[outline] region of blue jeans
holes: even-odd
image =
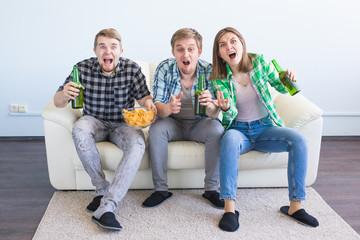
[[[274,126],[269,116],[262,119],[250,122],[239,122],[235,121],[225,133],[221,141],[220,158],[220,199],[235,199],[236,197],[239,160],[239,156],[251,150],[255,150],[263,152],[288,152],[288,166],[287,171],[288,179],[289,201],[298,201],[305,200],[305,182],[307,167],[308,152],[306,139],[302,134],[294,129],[283,127]]]

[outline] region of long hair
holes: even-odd
[[[215,37],[213,47],[213,63],[212,61],[213,68],[212,73],[210,77],[210,80],[215,80],[218,78],[222,79],[226,78],[227,73],[226,66],[226,62],[220,57],[219,50],[219,44],[220,38],[224,35],[229,32],[234,33],[239,39],[242,44],[243,48],[242,57],[240,62],[238,66],[238,70],[241,72],[248,72],[253,69],[253,66],[251,60],[247,54],[245,41],[242,35],[235,29],[231,27],[227,27],[219,31]]]

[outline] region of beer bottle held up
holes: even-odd
[[[289,75],[282,69],[276,61],[275,58],[272,62],[276,69],[279,74],[279,77],[281,81],[287,90],[290,94],[292,96],[299,92],[300,92],[300,88],[296,85],[296,83],[291,80]]]
[[[79,78],[79,74],[77,66],[74,66],[73,71],[73,82],[77,84],[77,89],[81,90],[78,92],[78,96],[73,96],[76,98],[73,100],[71,100],[72,108],[74,109],[78,109],[83,108],[83,85],[80,83]]]
[[[204,106],[200,105],[200,101],[199,97],[204,90],[204,78],[202,74],[199,74],[198,85],[198,87],[196,91],[195,92],[195,97],[194,114],[197,115],[204,116],[206,113],[206,106]]]

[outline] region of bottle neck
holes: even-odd
[[[75,67],[73,69],[73,82],[79,82],[79,78],[78,69],[79,68]]]
[[[204,78],[202,74],[199,75],[198,84],[198,89],[200,90],[204,90]]]
[[[275,59],[273,60],[272,61],[272,62],[278,73],[284,72],[284,71],[280,66]]]

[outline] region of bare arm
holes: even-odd
[[[157,113],[160,118],[164,118],[167,117],[172,114],[176,114],[180,112],[181,106],[181,98],[183,94],[183,92],[180,92],[178,96],[176,96],[176,97],[171,94],[171,102],[167,104],[163,103],[160,102],[156,103],[157,111]]]
[[[67,82],[69,83],[65,84],[64,89],[61,91],[57,92],[54,96],[54,103],[56,107],[61,108],[65,107],[70,99],[75,99],[74,95],[75,96],[78,96],[78,94],[80,90],[76,88],[77,86],[77,84],[72,82]]]
[[[157,116],[161,118],[163,118],[167,117],[173,113],[171,109],[170,103],[167,104],[159,102],[157,103],[156,104],[157,112]]]
[[[216,119],[217,118],[220,111],[220,107],[218,107],[214,104],[211,102],[209,102],[206,108],[206,114],[213,119]]]

